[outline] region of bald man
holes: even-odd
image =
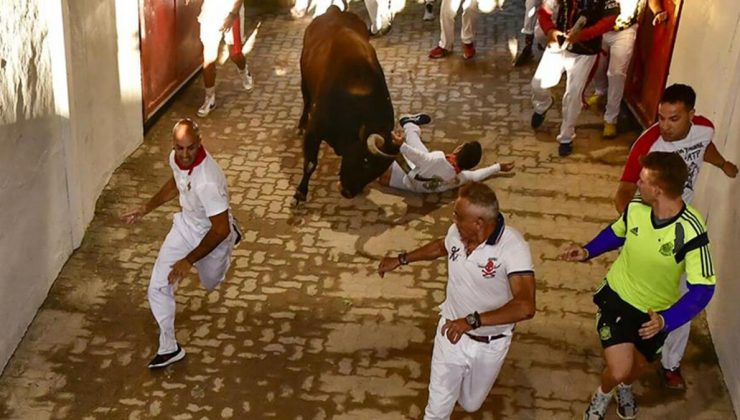
[[[203,146],[197,124],[189,119],[182,119],[173,128],[173,149],[168,156],[173,175],[148,202],[122,215],[120,219],[127,224],[133,224],[150,212],[178,196],[182,210],[174,215],[173,225],[161,248],[153,269],[148,290],[148,298],[151,310],[159,326],[160,331],[158,352],[148,365],[150,369],[162,368],[185,358],[185,351],[176,341],[174,324],[176,309],[175,292],[177,283],[189,274],[194,266],[197,270],[201,283],[209,292],[218,286],[224,279],[230,264],[232,250],[241,239],[241,234],[230,212],[228,191],[225,177],[219,166]]]

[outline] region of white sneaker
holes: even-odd
[[[604,420],[608,407],[612,397],[611,393],[606,394],[602,394],[599,389],[593,395],[589,405],[583,415],[583,420]]]
[[[206,117],[216,106],[215,101],[215,97],[211,97],[209,98],[207,97],[204,102],[202,106],[198,109],[197,114],[200,117]]]
[[[424,21],[429,21],[434,20],[433,5],[433,3],[426,3],[425,6],[425,10],[423,18]]]
[[[245,70],[242,76],[242,82],[243,86],[246,91],[250,91],[253,89],[254,85],[252,76],[248,70]]]

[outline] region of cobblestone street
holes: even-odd
[[[372,182],[356,199],[343,199],[336,188],[340,159],[324,143],[304,207],[294,209],[290,201],[302,174],[302,140],[296,128],[302,109],[299,63],[303,31],[311,19],[292,20],[287,10],[275,13],[248,10],[247,31],[259,26],[254,49],[246,56],[256,84],[253,92],[244,92],[231,62],[218,68],[217,107],[205,120],[194,116],[204,97],[200,75],[184,88],[147,133],[143,144],[114,174],[97,203],[97,212],[80,247],[70,258],[0,380],[0,419],[135,419],[156,417],[178,419],[421,419],[426,402],[433,337],[447,280],[445,260],[411,264],[381,278],[374,272],[382,255],[411,249],[444,235],[452,222],[453,192],[423,196],[396,192]],[[515,161],[514,175],[499,175],[485,182],[496,190],[507,222],[523,232],[531,247],[537,278],[537,316],[518,325],[503,370],[481,410],[470,415],[457,408],[452,419],[579,419],[604,367],[591,296],[616,254],[583,265],[558,261],[559,251],[571,241],[583,243],[617,217],[611,201],[629,146],[639,133],[632,129],[613,141],[602,141],[600,115],[586,109],[580,117],[573,155],[560,159],[554,139],[559,126],[562,84],[544,126],[535,134],[530,127],[530,81],[536,65],[513,68],[510,49],[520,33],[523,2],[513,1],[478,20],[477,57],[464,62],[458,38],[453,56],[433,61],[426,57],[439,38],[439,21],[422,22],[423,5],[409,0],[387,36],[372,40],[386,76],[396,115],[424,111],[434,120],[422,129],[431,149],[452,150],[459,142],[479,140],[485,149],[482,164]],[[214,292],[205,292],[194,273],[177,290],[177,336],[189,355],[182,361],[158,372],[145,367],[157,349],[157,328],[145,297],[152,267],[178,205],[176,200],[154,211],[135,226],[119,223],[118,214],[149,199],[171,174],[166,161],[174,122],[185,116],[198,120],[206,147],[223,168],[229,183],[232,209],[245,232],[226,280]],[[653,368],[635,387],[641,419],[735,419],[703,315],[695,322],[682,369],[689,386],[685,394],[666,391]],[[362,1],[350,7],[368,21]],[[613,402],[608,419],[617,419]]]

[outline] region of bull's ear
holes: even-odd
[[[387,153],[382,150],[385,145],[385,140],[380,134],[374,133],[367,137],[367,147],[369,152],[374,155],[383,157],[391,159],[395,159],[395,156]]]

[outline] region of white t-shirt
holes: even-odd
[[[175,152],[171,151],[169,161],[179,192],[179,199],[182,209],[182,218],[186,226],[194,231],[198,235],[204,235],[211,227],[211,222],[209,218],[229,210],[229,195],[225,177],[221,169],[209,153],[207,151],[205,159],[191,170],[180,170],[175,161]]]
[[[445,239],[445,245],[448,255],[448,268],[449,276],[445,300],[440,306],[442,314],[446,319],[452,320],[462,318],[476,311],[482,313],[502,307],[513,298],[508,277],[514,273],[534,272],[529,246],[519,231],[504,224],[504,219],[500,215],[497,228],[486,242],[482,243],[468,256],[456,225],[451,226]],[[510,333],[515,324],[505,324],[493,326],[484,326],[470,332],[475,335],[487,336]]]
[[[682,195],[684,202],[691,203],[694,194],[694,190],[703,162],[706,149],[711,142],[714,134],[714,126],[709,120],[701,116],[695,116],[687,136],[681,140],[670,142],[665,141],[660,134],[658,123],[654,124],[642,133],[632,146],[623,173],[621,181],[625,182],[636,183],[639,178],[639,173],[642,168],[638,161],[640,157],[654,151],[673,152],[678,153],[684,160],[688,168],[689,176]]]
[[[197,20],[201,23],[222,24],[230,12],[231,12],[235,2],[234,0],[203,0],[200,13]]]

